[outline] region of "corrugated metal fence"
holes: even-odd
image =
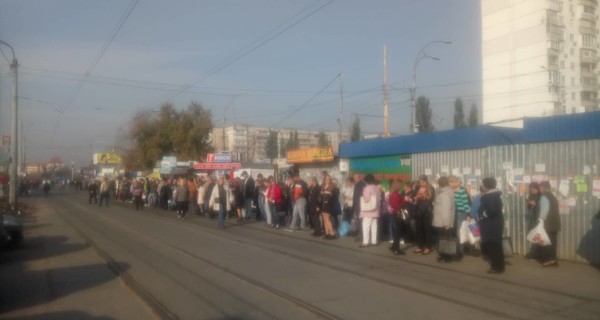
[[[444,175],[458,175],[472,193],[476,191],[482,177],[495,176],[503,193],[506,235],[511,236],[515,252],[519,254],[526,253],[529,245],[525,239],[526,234],[525,223],[528,184],[533,181],[549,180],[560,203],[562,230],[559,234],[559,258],[572,261],[591,262],[600,265],[600,221],[593,220],[600,209],[600,167],[600,140],[583,140],[577,141],[499,146],[477,149],[417,154],[413,155],[413,175],[416,179],[421,174],[427,174],[433,183],[437,177]]]

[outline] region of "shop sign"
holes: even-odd
[[[332,147],[322,147],[320,148],[312,148],[292,150],[287,151],[287,163],[301,163],[322,162],[333,161],[334,159]]]
[[[398,155],[396,156],[377,157],[369,158],[364,158],[350,159],[350,171],[354,173],[375,174],[412,174],[412,157],[409,155]]]
[[[170,173],[172,169],[176,167],[177,163],[177,158],[174,156],[164,156],[161,163],[160,173],[162,174],[166,174]]]
[[[207,162],[212,163],[231,163],[232,161],[232,154],[228,152],[223,152],[221,153],[208,153],[207,156]]]
[[[94,164],[120,164],[121,162],[121,158],[119,154],[115,153],[97,153],[99,154],[94,154]]]
[[[241,168],[241,164],[239,163],[198,163],[194,165],[194,169],[197,170],[231,170]]]

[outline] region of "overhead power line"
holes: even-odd
[[[294,15],[244,48],[240,50],[220,63],[209,69],[207,73],[199,79],[188,84],[181,90],[167,99],[169,101],[182,94],[194,86],[205,81],[212,76],[266,44],[321,10],[336,0],[330,0],[303,15],[302,14],[317,4],[321,2],[321,0],[318,1],[310,5]],[[293,21],[301,15],[302,15],[297,21]],[[284,28],[278,31],[276,30],[284,26]]]
[[[55,136],[63,114],[71,105],[85,83],[88,78],[92,73],[99,62],[131,14],[135,8],[139,1],[140,0],[132,0],[121,17],[116,26],[111,33],[98,53],[92,61],[90,65],[86,71],[81,78],[78,84],[71,95],[71,96],[67,103],[60,108],[60,116],[57,121],[50,140],[50,145],[51,145]]]

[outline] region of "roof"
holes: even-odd
[[[413,135],[360,141],[351,143],[345,143],[340,145],[340,158],[348,158],[367,157],[391,155],[423,153],[428,152],[445,151],[482,148],[490,146],[515,144],[523,142],[522,129],[488,126],[480,126],[476,127],[466,128]]]
[[[600,111],[556,116],[524,119],[524,129],[490,126],[489,125],[414,135],[366,140],[350,143],[344,143],[340,145],[340,158],[373,157],[391,155],[424,153],[429,152],[461,150],[482,148],[492,146],[578,140],[589,139],[600,139]]]
[[[600,138],[600,111],[582,113],[538,118],[526,118],[524,121],[524,130],[523,128],[524,137],[527,143],[576,140],[589,139],[596,139]]]

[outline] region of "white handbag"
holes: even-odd
[[[540,219],[538,224],[535,228],[530,231],[526,238],[526,239],[534,244],[542,246],[547,246],[551,245],[551,242],[547,233],[544,228],[544,224],[543,220]]]

